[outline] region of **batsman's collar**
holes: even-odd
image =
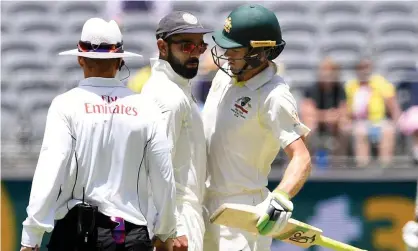
[[[237,82],[235,77],[234,80],[234,84],[241,87],[245,86],[249,88],[250,90],[254,91],[258,89],[268,82],[276,75],[277,71],[277,65],[273,62],[269,62],[269,66],[265,69],[250,79],[246,81]]]

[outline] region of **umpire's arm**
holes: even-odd
[[[176,220],[175,216],[176,204],[175,206],[176,194],[175,183],[169,144],[167,138],[164,125],[160,120],[154,123],[152,135],[147,148],[147,168],[149,171],[149,177],[153,196],[153,200],[157,211],[157,218],[154,230],[155,235],[163,242],[170,238],[174,238],[176,231]]]
[[[48,112],[45,131],[41,150],[33,179],[29,203],[27,210],[28,215],[26,219],[23,223],[22,237],[21,242],[22,246],[31,247],[40,246],[44,232],[51,232],[54,226],[56,202],[60,192],[60,186],[64,183],[67,164],[72,152],[73,140],[69,119],[64,113],[65,106],[58,96],[52,102]]]

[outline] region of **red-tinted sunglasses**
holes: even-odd
[[[207,43],[195,44],[193,42],[187,41],[176,41],[170,40],[169,43],[177,44],[181,44],[181,48],[184,53],[186,53],[190,54],[197,48],[200,54],[203,54],[206,50],[208,45]]]
[[[101,43],[103,44],[97,45],[93,45],[89,42],[78,41],[80,42],[77,45],[79,53],[80,52],[98,52],[117,53],[122,53],[124,52],[123,47],[123,43],[111,44]]]

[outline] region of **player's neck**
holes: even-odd
[[[250,79],[255,76],[261,72],[269,66],[268,62],[256,68],[248,70],[241,74],[237,76],[237,82],[246,81]]]
[[[84,77],[87,78],[95,77],[102,78],[115,78],[115,74],[112,72],[105,72],[89,71],[84,71]]]

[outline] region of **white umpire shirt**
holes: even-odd
[[[117,79],[95,78],[88,78],[81,81],[78,87],[56,97],[49,108],[43,142],[33,181],[29,204],[27,208],[28,218],[23,222],[22,245],[31,246],[40,245],[44,232],[51,232],[54,226],[54,220],[62,219],[68,211],[81,201],[85,188],[85,201],[98,207],[99,211],[106,215],[122,217],[133,224],[147,226],[146,217],[148,205],[148,180],[151,185],[154,202],[158,213],[155,233],[164,241],[176,232],[175,211],[175,186],[172,168],[170,150],[158,107],[153,102],[133,93]]]
[[[175,72],[167,61],[159,59],[151,59],[152,72],[150,78],[142,89],[141,94],[153,99],[160,108],[165,120],[166,132],[172,148],[172,154],[175,182],[176,180],[177,206],[187,203],[200,213],[202,210],[202,205],[205,188],[206,170],[206,146],[203,125],[199,109],[192,95],[191,90],[190,80],[183,78]],[[181,216],[177,224],[177,235],[181,236],[185,234],[185,223],[181,222]],[[180,209],[179,214],[185,213],[188,211],[182,212]]]
[[[212,85],[203,109],[203,117],[208,153],[208,171],[210,175],[209,191],[222,194],[235,194],[258,189],[267,186],[271,165],[281,148],[284,148],[302,136],[308,134],[310,130],[299,121],[295,99],[289,91],[289,87],[277,73],[277,67],[272,61],[267,68],[246,82],[238,82],[219,69],[213,81]]]

